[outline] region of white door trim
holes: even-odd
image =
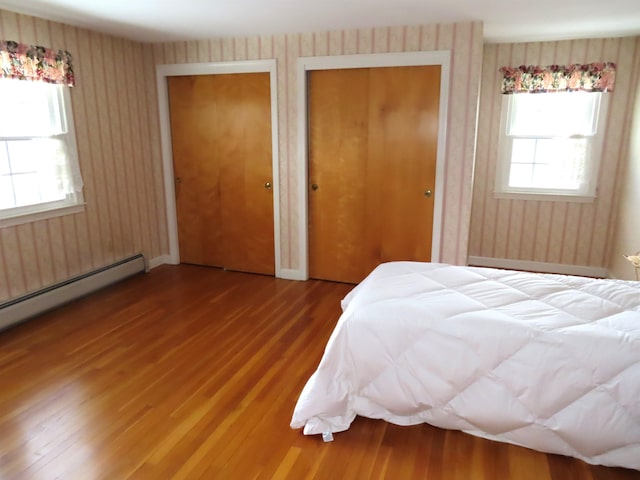
[[[277,74],[277,67],[275,58],[265,60],[225,62],[215,63],[172,64],[160,65],[156,67],[162,154],[169,243],[169,263],[176,264],[180,262],[174,179],[167,77],[186,75],[204,75],[238,73],[249,73],[268,72],[270,76],[272,151],[272,176],[274,223],[274,242],[275,276],[281,278],[280,217],[279,169],[278,128]]]
[[[300,269],[297,278],[308,279],[308,117],[308,71],[317,70],[403,66],[441,65],[439,120],[436,165],[436,182],[434,199],[431,262],[440,262],[440,253],[444,192],[444,177],[446,157],[446,134],[449,92],[450,60],[451,56],[450,51],[431,51],[429,52],[413,52],[315,57],[302,57],[298,59],[298,169],[297,167],[299,223],[298,227],[299,249],[298,253]]]

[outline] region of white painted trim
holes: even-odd
[[[469,256],[468,261],[468,265],[475,266],[517,270],[580,276],[600,278],[608,278],[608,272],[606,268],[575,265],[531,261],[484,257],[478,256]]]
[[[149,260],[145,270],[148,271],[157,267],[165,264],[174,265],[179,262],[172,262],[172,257],[169,255],[160,255],[162,256],[155,257]]]
[[[280,278],[286,279],[289,280],[293,280],[302,281],[307,280],[307,278],[303,276],[301,270],[297,269],[281,269],[280,272],[281,273]]]
[[[176,264],[180,263],[175,195],[172,151],[167,77],[183,75],[208,75],[234,73],[249,73],[268,72],[270,76],[272,143],[272,174],[274,218],[274,245],[275,277],[282,277],[281,259],[280,200],[278,122],[277,73],[277,64],[275,59],[212,63],[174,64],[158,65],[156,69],[159,109],[165,194],[167,209],[167,222],[169,238],[169,261],[164,263]]]
[[[75,205],[70,205],[38,211],[31,213],[20,214],[15,216],[10,217],[0,218],[0,228],[20,225],[62,216],[80,213],[84,212],[86,203],[83,202]],[[37,208],[43,204],[36,204]],[[55,202],[59,204],[64,202]]]
[[[444,176],[446,157],[446,146],[450,67],[451,51],[431,51],[429,52],[410,52],[317,57],[298,57],[298,80],[297,84],[298,94],[298,166],[297,170],[299,223],[298,228],[299,247],[298,254],[299,271],[298,276],[302,279],[308,279],[308,138],[307,71],[317,70],[403,66],[441,65],[440,92],[440,111],[436,165],[436,182],[434,200],[434,208],[431,261],[438,262],[440,257],[444,195]]]

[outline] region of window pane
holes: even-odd
[[[563,188],[554,177],[554,170],[553,165],[546,163],[548,164],[536,164],[532,166],[532,174],[530,187],[534,188]]]
[[[509,184],[510,187],[519,188],[527,188],[531,186],[531,180],[532,176],[533,164],[513,164],[510,169]]]
[[[536,167],[534,174],[533,185],[539,188],[568,189],[572,190],[579,189],[584,177],[587,151],[585,139],[541,139],[537,141],[538,146],[536,152]],[[545,170],[541,164],[547,164],[549,168]]]
[[[534,162],[536,147],[536,139],[514,139],[512,143],[512,152],[511,163],[532,163]]]
[[[509,95],[510,108],[507,124],[507,135],[522,136],[566,136],[579,135],[590,136],[596,134],[597,122],[597,116],[601,93],[575,92],[564,92],[562,93],[546,93]]]
[[[28,173],[26,174],[12,175],[15,192],[16,202],[16,206],[20,206],[36,204],[41,202],[39,192],[37,174],[35,173]]]
[[[40,171],[36,177],[37,187],[41,202],[48,202],[60,200],[63,200],[66,196],[62,187],[59,183],[55,175],[54,175],[49,171]]]
[[[10,172],[13,177],[13,188],[15,192],[15,206],[22,206],[65,199],[66,195],[59,177],[57,142],[49,139],[37,139],[35,140],[16,140],[7,142],[9,156]]]
[[[6,175],[0,175],[0,209],[11,208],[15,207],[15,204],[13,192],[13,186],[11,181],[11,177]]]
[[[7,149],[9,156],[9,160],[11,167],[12,174],[32,172],[37,171],[38,160],[43,156],[48,154],[40,150],[35,142],[28,140],[18,140],[16,141],[7,141]]]
[[[5,142],[0,141],[0,175],[6,175],[10,173],[10,166],[9,159],[7,155],[7,146]]]

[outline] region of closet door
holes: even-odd
[[[440,66],[314,71],[309,73],[309,269],[310,277],[354,283],[361,281],[373,268],[382,262],[397,260],[430,261],[439,111]]]
[[[269,73],[244,73],[235,74],[168,77],[174,167],[176,186],[176,202],[180,256],[182,262],[271,275],[275,272],[272,182],[270,89]]]

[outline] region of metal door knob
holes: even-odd
[[[272,187],[271,183],[267,181],[264,185],[265,187],[265,189],[270,190]]]
[[[427,189],[424,193],[425,196],[428,197],[432,197],[433,193],[431,189]]]
[[[319,187],[317,184],[312,184],[311,186],[312,190],[317,191]]]

